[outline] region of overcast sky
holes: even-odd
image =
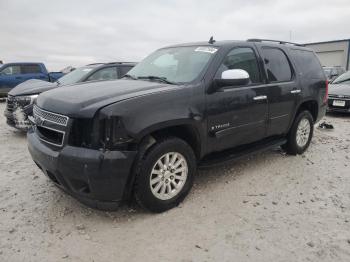
[[[45,62],[50,70],[58,70],[69,65],[78,66],[95,62],[124,61],[139,61],[152,51],[165,45],[186,42],[208,40],[212,34],[216,40],[225,40],[255,38],[264,38],[290,40],[290,31],[293,41],[300,43],[350,38],[350,0],[292,0],[288,1],[256,0],[156,0],[100,0],[96,1],[76,0],[0,0],[0,59],[6,62],[19,61],[34,61]]]

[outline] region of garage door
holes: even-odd
[[[319,52],[317,52],[317,54],[321,62],[322,66],[338,66],[345,67],[345,55],[343,50],[339,50],[335,51]]]

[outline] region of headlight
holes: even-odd
[[[113,116],[106,118],[100,119],[99,123],[100,143],[103,148],[108,149],[112,149],[110,150],[116,149],[128,142],[132,139],[128,136],[123,124],[120,118],[118,117]]]
[[[38,94],[34,94],[36,95],[22,96],[18,96],[17,95],[16,100],[20,105],[25,106],[33,104],[36,100],[38,96]]]

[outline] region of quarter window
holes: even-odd
[[[313,52],[309,51],[296,49],[292,49],[291,52],[295,60],[298,67],[298,71],[308,78],[318,79],[322,79],[324,78],[323,71],[321,65],[316,56]],[[329,77],[331,77],[331,70],[329,70],[328,73]],[[328,69],[325,70],[327,74]]]
[[[258,64],[255,54],[252,48],[246,47],[238,47],[240,48],[235,48],[230,51],[219,68],[215,78],[221,78],[222,72],[227,70],[234,69],[242,69],[249,73],[251,83],[260,83],[260,76]]]
[[[267,70],[268,78],[269,82],[281,82],[290,81],[292,78],[292,71],[288,60],[284,52],[281,50],[277,48],[263,47],[262,52],[264,59],[265,66]]]

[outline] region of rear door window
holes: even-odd
[[[323,79],[324,77],[324,73],[320,63],[318,59],[315,54],[311,51],[295,49],[291,49],[291,51],[290,51],[292,55],[295,60],[298,67],[298,71],[305,77],[317,79]],[[331,71],[329,69],[328,73],[326,68],[325,73],[331,75]]]
[[[262,49],[262,53],[264,60],[265,66],[267,71],[268,79],[271,82],[282,82],[291,81],[293,76],[292,71],[290,64],[286,55],[282,50],[278,48],[268,47],[263,47]]]
[[[117,69],[116,67],[107,67],[109,68],[104,68],[97,71],[90,76],[87,80],[88,81],[94,81],[109,80],[116,79],[118,78]]]
[[[130,71],[132,67],[128,66],[121,66],[120,68],[119,66],[120,77],[122,77]]]

